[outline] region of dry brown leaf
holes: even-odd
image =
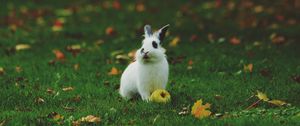
[[[136,6],[136,11],[138,12],[142,12],[146,10],[144,9],[146,9],[144,4],[142,3],[137,3]]]
[[[40,104],[45,102],[45,100],[44,99],[39,97],[39,98],[36,99],[36,103]]]
[[[239,45],[241,43],[240,39],[236,37],[232,37],[230,40],[230,43],[233,45]]]
[[[54,50],[53,51],[54,55],[55,53],[56,59],[57,60],[64,60],[65,58],[65,56],[60,50],[56,49]]]
[[[109,35],[110,36],[115,34],[116,32],[114,28],[110,26],[108,27],[107,27],[105,31],[106,35]]]
[[[17,44],[15,47],[16,51],[26,50],[31,48],[32,47],[28,44]]]
[[[76,108],[65,106],[63,106],[63,110],[64,109],[68,111],[74,111],[75,109]]]
[[[170,47],[176,47],[179,42],[180,42],[180,38],[178,36],[174,38],[169,44]]]
[[[119,10],[121,9],[121,2],[120,4],[119,0],[114,0],[112,5],[114,9]]]
[[[111,71],[107,74],[110,75],[118,75],[119,74],[119,70],[115,67],[112,67]]]
[[[6,122],[6,120],[2,120],[2,122],[0,122],[0,126],[4,126]]]
[[[79,95],[76,96],[71,99],[71,101],[76,102],[80,102],[81,100],[81,96]]]
[[[218,94],[217,94],[213,97],[217,100],[219,100],[223,99],[223,96],[222,96]]]
[[[55,91],[53,89],[49,88],[47,88],[47,93],[50,94],[55,94]]]
[[[87,115],[89,116],[83,117],[79,120],[82,122],[84,122],[97,123],[99,123],[101,121],[100,117],[98,117],[91,115]]]
[[[271,34],[270,38],[273,44],[282,44],[286,42],[286,40],[284,36],[278,35],[276,33],[272,33],[274,34]]]
[[[70,86],[69,87],[65,87],[61,90],[66,91],[70,91],[74,90],[74,88]]]
[[[63,120],[64,118],[65,117],[59,114],[55,114],[57,115],[54,115],[52,119],[57,121],[58,120]]]

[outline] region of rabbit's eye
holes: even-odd
[[[152,45],[155,49],[156,48],[158,47],[157,43],[154,41],[153,40]]]

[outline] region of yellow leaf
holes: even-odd
[[[47,116],[50,118],[51,118],[56,121],[63,120],[64,118],[65,117],[56,112],[52,112]]]
[[[25,50],[29,49],[30,47],[31,49],[31,46],[27,44],[19,44],[15,46],[16,51]]]
[[[75,71],[79,70],[80,66],[80,64],[76,63],[78,64],[74,64],[73,66],[74,70],[77,70]]]
[[[60,115],[61,114],[57,114],[53,116],[53,119],[57,121],[59,120],[63,120],[64,116]]]
[[[75,89],[72,87],[65,87],[61,90],[66,91],[71,91]]]
[[[269,101],[269,99],[266,94],[263,93],[257,90],[257,95],[256,96],[261,100],[265,101]]]
[[[285,101],[277,100],[271,100],[266,102],[279,106],[282,106],[286,104],[286,102]]]
[[[180,40],[180,38],[178,36],[176,37],[170,42],[169,46],[174,47],[176,47]]]
[[[166,103],[170,101],[171,99],[171,95],[166,90],[160,89],[155,90],[153,93],[152,93],[150,97],[150,101],[160,103]]]
[[[119,70],[116,68],[114,66],[108,74],[109,75],[118,75],[119,74]]]
[[[3,67],[0,67],[0,75],[2,75],[6,72],[5,71]]]
[[[194,104],[192,108],[191,114],[195,116],[195,117],[200,119],[206,117],[210,116],[211,115],[211,111],[207,109],[210,109],[211,104],[207,103],[204,105],[202,105],[202,99],[201,99],[199,100],[195,103]]]
[[[97,123],[99,123],[101,121],[100,117],[98,117],[91,115],[87,115],[89,116],[83,117],[79,120],[82,122],[84,122]]]

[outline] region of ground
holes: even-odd
[[[93,115],[100,118],[95,124],[110,125],[252,125],[300,125],[300,64],[299,49],[300,45],[298,36],[300,27],[299,20],[296,16],[298,12],[293,11],[293,4],[288,4],[283,7],[282,3],[277,1],[272,4],[256,2],[240,1],[222,2],[221,0],[200,2],[193,1],[187,2],[172,2],[168,0],[163,2],[129,1],[125,2],[115,1],[95,1],[91,2],[83,1],[44,1],[34,0],[26,2],[15,1],[3,2],[0,12],[0,69],[0,125],[46,125],[61,124],[66,125],[74,123],[87,115]],[[170,28],[167,36],[162,45],[167,49],[167,57],[170,64],[170,74],[167,89],[171,96],[171,102],[165,104],[149,103],[143,101],[138,97],[128,101],[122,99],[118,93],[121,73],[132,60],[129,54],[141,46],[144,24],[150,24],[155,30],[169,23]],[[211,104],[211,116],[199,119],[190,114],[193,105],[199,99]],[[256,97],[257,91],[263,92],[271,99],[278,99],[287,103],[279,106],[260,100]]]

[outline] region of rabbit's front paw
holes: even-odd
[[[150,100],[150,95],[147,93],[141,95],[143,101],[149,102]]]

